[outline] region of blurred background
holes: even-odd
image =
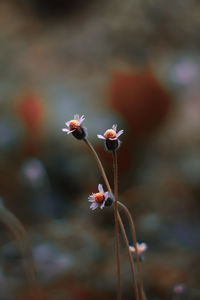
[[[89,137],[101,158],[112,184],[113,179],[111,154],[105,152],[102,141],[97,139],[96,134],[102,134],[115,123],[125,132],[121,137],[122,145],[118,152],[119,164],[119,199],[129,207],[135,221],[138,241],[147,243],[148,247],[142,267],[145,290],[148,299],[159,300],[200,299],[200,243],[199,239],[200,157],[200,35],[200,2],[195,0],[154,1],[150,0],[121,1],[117,0],[0,0],[0,9],[0,198],[5,206],[21,221],[28,233],[38,276],[46,300],[77,300],[116,299],[116,273],[114,243],[113,207],[94,211],[89,210],[88,195],[97,191],[97,185],[103,181],[96,164],[84,143],[61,131],[67,121],[73,118],[74,114],[85,115],[84,126],[88,127]],[[1,222],[0,261],[0,300],[19,300],[42,299],[27,284],[22,262],[23,258],[12,235]],[[121,238],[121,258],[123,299],[133,299],[131,275],[125,248]],[[131,245],[131,239],[126,220],[123,215]]]

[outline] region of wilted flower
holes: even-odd
[[[117,150],[119,148],[121,141],[117,138],[125,131],[121,130],[117,133],[117,126],[118,125],[114,124],[111,129],[106,130],[106,133],[105,131],[104,136],[98,134],[97,136],[100,140],[101,139],[105,140],[105,144],[106,150],[111,151]]]
[[[91,209],[94,210],[95,210],[99,205],[102,210],[104,207],[105,206],[111,206],[113,202],[113,196],[108,192],[104,192],[102,184],[99,184],[98,187],[98,193],[94,193],[89,196],[88,199],[89,202],[93,202],[92,203],[90,206]]]
[[[140,243],[136,243],[137,248],[137,252],[140,260],[142,261],[144,258],[144,253],[147,249],[147,244],[143,242],[144,243],[138,244]],[[129,246],[129,249],[132,253],[135,261],[136,257],[136,251],[135,247],[131,246]]]
[[[81,126],[82,123],[85,119],[83,114],[79,119],[79,115],[78,114],[74,115],[74,117],[75,118],[65,123],[66,124],[68,128],[64,128],[61,130],[68,133],[66,134],[68,134],[72,133],[74,137],[80,140],[81,139],[83,139],[87,137],[87,130],[86,128]]]

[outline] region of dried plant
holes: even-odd
[[[120,266],[119,236],[119,226],[127,249],[133,282],[134,292],[136,300],[145,300],[146,298],[144,291],[143,284],[140,261],[142,260],[143,254],[147,247],[145,243],[141,244],[137,243],[136,233],[134,223],[131,214],[126,206],[118,200],[118,174],[117,151],[120,146],[119,136],[123,134],[124,130],[120,130],[117,134],[117,125],[115,124],[109,129],[105,131],[104,135],[97,134],[97,138],[104,140],[106,150],[112,153],[114,176],[114,196],[111,187],[100,159],[97,153],[88,138],[88,133],[86,128],[82,126],[82,122],[85,120],[84,116],[74,115],[74,119],[66,122],[67,128],[61,129],[68,134],[72,133],[73,136],[79,140],[83,141],[92,153],[98,165],[106,186],[107,190],[105,193],[102,184],[98,184],[98,192],[90,195],[88,199],[92,203],[89,207],[93,210],[99,207],[102,209],[107,206],[114,204],[115,232],[116,264],[117,262],[117,299],[120,300],[121,298]],[[125,213],[127,217],[131,231],[133,246],[130,247],[124,225],[120,215],[119,208],[121,208]],[[136,261],[136,268],[137,272],[135,272],[134,263]]]

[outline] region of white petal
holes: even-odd
[[[117,136],[116,134],[117,138],[122,134],[123,134],[124,130],[120,130],[117,134]]]
[[[100,206],[101,209],[103,209],[105,205],[105,199],[102,204]]]
[[[75,129],[73,130],[69,130],[67,134],[69,134],[75,131]]]
[[[110,196],[110,193],[109,192],[105,192],[104,194],[105,198],[105,203]]]
[[[142,251],[142,252],[146,250],[147,248],[147,244],[146,243],[142,243],[141,242],[140,247]]]
[[[101,135],[98,134],[97,137],[100,139],[104,139],[105,141],[105,137]]]
[[[79,120],[79,115],[77,114],[74,115],[74,120],[80,121]]]
[[[94,196],[92,195],[91,194],[88,198],[89,203],[90,202],[94,202],[95,200],[94,201]]]
[[[90,206],[91,209],[94,210],[98,207],[98,204],[96,203],[92,203]]]
[[[65,123],[69,128],[69,123],[70,121],[66,122]]]
[[[101,184],[99,184],[98,187],[98,191],[102,193],[104,193],[103,185]]]
[[[133,246],[129,246],[129,250],[134,253],[135,253],[135,248]]]
[[[113,138],[109,138],[109,140],[117,140],[117,137]]]
[[[81,124],[85,119],[84,115],[82,115],[79,120],[79,125],[81,125]]]
[[[62,131],[69,133],[70,130],[66,128],[63,128]]]
[[[113,124],[112,128],[116,133],[117,129],[117,124]]]

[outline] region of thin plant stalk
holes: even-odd
[[[102,164],[100,159],[99,159],[98,155],[95,150],[91,143],[86,139],[84,141],[92,153],[96,160],[102,175],[108,191],[111,193],[112,193],[112,191],[108,180]],[[132,272],[133,282],[134,280],[134,286],[136,285],[135,282],[136,282],[135,277],[135,271],[133,266],[132,268],[133,262],[132,258],[131,256],[130,264]],[[121,222],[119,222],[122,232],[124,239],[128,241],[127,238],[124,227],[123,223],[120,217]],[[125,242],[126,244],[127,249],[130,253],[129,247],[129,244]],[[137,289],[135,289],[136,297],[137,300],[138,298],[137,299],[138,296]],[[122,206],[123,210],[125,206],[124,207]],[[118,216],[120,216],[119,213]],[[119,200],[118,203],[119,205]],[[130,256],[129,257],[130,259]]]
[[[141,269],[139,258],[138,249],[137,251],[137,246],[136,241],[137,243],[136,232],[135,227],[133,222],[132,217],[128,209],[124,204],[119,201],[118,200],[118,204],[124,211],[125,212],[129,222],[129,225],[131,229],[131,231],[133,243],[135,250],[136,261],[138,276],[138,282],[140,298],[143,300],[144,300],[144,294],[143,283]]]
[[[112,191],[108,180],[102,164],[98,156],[98,155],[95,150],[91,143],[90,143],[88,139],[84,139],[84,141],[91,151],[95,158],[100,170],[102,175],[107,188],[110,193],[112,193]]]
[[[115,225],[115,242],[117,261],[117,266],[120,266],[119,251],[119,234],[118,219],[119,215],[118,210],[118,176],[117,159],[117,155],[115,150],[113,153],[114,161],[113,165],[114,169],[114,196],[115,198],[114,203],[114,207]],[[117,271],[118,275],[118,281],[120,284],[120,269],[119,267]],[[120,286],[118,286],[118,287],[118,293],[120,293],[121,295]]]
[[[117,269],[117,299],[120,300],[121,298],[121,291],[120,272],[120,266],[119,247],[119,234],[118,225],[117,206],[117,202],[115,199],[114,204],[114,208],[115,226],[115,245],[116,251]],[[93,154],[97,162],[101,172],[106,185],[109,192],[112,193],[112,191],[108,180],[106,175],[102,164],[95,150],[90,142],[86,139],[84,141],[89,148]],[[116,195],[117,197],[117,192]]]
[[[0,204],[0,221],[6,225],[6,226],[13,235],[16,240],[21,253],[24,258],[24,266],[26,277],[28,281],[31,286],[36,286],[37,284],[35,268],[29,242],[26,232],[23,226],[19,220],[17,219],[15,215],[11,213],[8,209],[5,208],[3,204]]]
[[[119,215],[117,207],[119,202],[118,199],[118,167],[117,156],[117,152],[115,151],[113,151],[113,157],[114,175],[114,184],[115,196],[115,200],[116,206],[117,212]],[[139,259],[138,252],[136,249],[136,254],[138,274],[139,276],[139,271],[141,276],[140,265],[138,265]],[[138,279],[139,289],[140,298],[143,299],[142,294],[142,289],[141,291],[142,286]],[[130,225],[132,227],[133,225],[134,239],[136,243],[136,237],[135,228],[133,222],[133,220]],[[131,214],[130,216],[130,212],[128,217],[132,219]],[[129,212],[127,208],[125,209]],[[132,231],[132,228],[131,229]],[[137,247],[136,248],[137,250]],[[137,295],[138,297],[138,294]]]
[[[125,230],[122,220],[118,211],[118,219],[124,241],[126,245],[128,252],[129,261],[131,269],[132,276],[134,289],[136,298],[136,300],[139,300],[138,288],[137,285],[135,273],[133,261],[131,252],[129,248],[129,244]]]

